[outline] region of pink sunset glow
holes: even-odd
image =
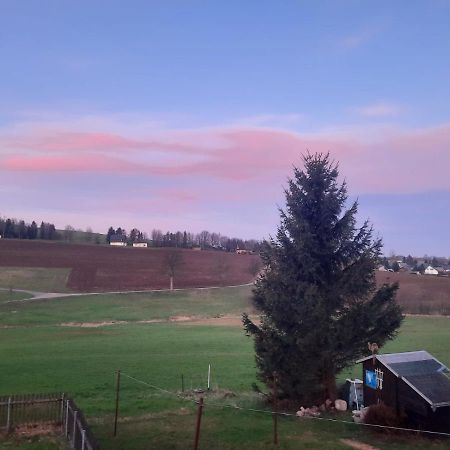
[[[110,173],[157,177],[163,179],[191,179],[186,188],[185,195],[202,179],[227,180],[265,184],[269,181],[283,180],[290,174],[292,164],[299,164],[301,154],[307,152],[330,152],[333,158],[339,161],[351,189],[356,193],[409,192],[450,188],[450,180],[446,171],[450,164],[450,124],[439,127],[410,132],[401,130],[390,132],[385,138],[366,138],[363,143],[358,134],[334,135],[323,133],[308,135],[281,130],[259,128],[229,127],[167,132],[141,139],[135,139],[111,133],[103,130],[95,133],[55,131],[49,135],[27,133],[23,136],[1,137],[0,171],[48,173],[63,171],[68,172]],[[203,145],[196,147],[192,142],[196,140]]]

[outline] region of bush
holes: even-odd
[[[383,403],[380,403],[376,405],[371,405],[368,409],[364,417],[364,423],[369,424],[379,425],[393,427],[400,427],[405,425],[405,417],[399,417],[394,409],[388,406]]]

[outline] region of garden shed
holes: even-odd
[[[446,374],[450,370],[425,350],[418,351],[368,356],[356,362],[363,364],[363,387],[364,405],[368,406],[382,402],[396,410],[398,415],[406,414],[412,425],[432,430],[450,431],[450,380]]]

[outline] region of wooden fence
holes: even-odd
[[[64,393],[56,393],[54,394],[35,394],[6,396],[0,397],[0,429],[10,432],[17,426],[30,424],[43,423],[58,425],[62,426],[64,433],[71,447],[76,450],[101,450],[87,423],[83,414],[72,399],[66,399]]]

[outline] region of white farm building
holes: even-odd
[[[435,267],[429,266],[424,270],[424,274],[429,275],[438,275],[439,271],[434,268]]]

